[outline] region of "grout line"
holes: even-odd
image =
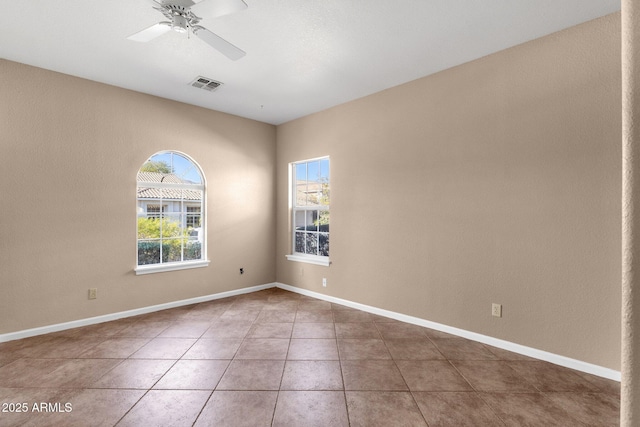
[[[409,386],[405,377],[397,363],[397,359],[395,359],[391,353],[387,344],[387,340],[383,336],[382,332],[376,323],[377,322],[373,322],[375,326],[379,333],[385,347],[391,358],[395,366],[404,382],[408,392],[409,392],[412,400],[413,400],[414,404],[421,416],[427,426],[428,427],[429,424],[425,417],[416,400],[412,390]],[[414,337],[410,339],[415,339]],[[424,336],[428,339],[428,337]]]
[[[342,364],[342,360],[340,347],[338,344],[338,336],[337,332],[335,319],[335,315],[331,314],[334,320],[333,325],[334,333],[338,355],[338,361],[340,369],[342,381],[342,388],[344,399],[348,424],[351,426],[351,420],[349,412],[348,398],[347,397],[346,382],[344,376],[344,372]],[[334,311],[332,305],[332,313]]]
[[[133,409],[148,393],[151,389],[147,389],[133,405],[122,415],[114,425],[114,427],[118,425]]]

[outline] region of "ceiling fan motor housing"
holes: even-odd
[[[165,16],[171,20],[171,27],[175,32],[183,33],[187,32],[189,28],[192,28],[202,20],[194,14],[189,9],[182,6],[171,4],[165,4],[161,11]]]
[[[174,15],[172,18],[172,29],[177,32],[182,33],[186,32],[188,27],[188,23],[186,18],[182,15]]]

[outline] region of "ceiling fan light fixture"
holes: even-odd
[[[182,15],[177,14],[172,17],[172,22],[171,29],[179,33],[186,33],[188,28],[188,23],[186,18]]]

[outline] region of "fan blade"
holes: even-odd
[[[160,0],[160,4],[161,3],[165,5],[171,5],[180,6],[184,8],[188,8],[192,7],[195,3],[194,1],[190,0]]]
[[[139,32],[133,34],[127,37],[127,39],[139,42],[147,42],[171,30],[171,23],[167,22],[160,22],[149,27]]]
[[[247,8],[247,4],[242,0],[193,0],[197,3],[190,9],[196,14],[204,19],[209,18],[213,18],[233,13],[238,12]]]
[[[232,60],[237,60],[246,55],[246,53],[232,44],[215,34],[203,27],[198,26],[193,28],[193,33],[199,37],[208,44]]]

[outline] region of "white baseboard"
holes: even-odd
[[[0,335],[0,343],[24,338],[86,326],[115,320],[182,306],[210,301],[258,291],[275,287],[275,283],[266,284],[229,291],[198,297],[161,304],[88,318],[68,322],[3,334]]]
[[[19,331],[0,335],[0,343],[95,324],[187,305],[200,303],[263,290],[276,287],[296,293],[331,302],[404,322],[429,328],[489,345],[523,355],[612,380],[621,381],[621,373],[611,369],[529,347],[438,323],[407,315],[334,297],[281,283],[275,282],[268,284],[255,286],[177,301],[99,316]]]
[[[536,349],[507,341],[449,326],[415,317],[402,314],[338,298],[280,283],[276,283],[276,287],[289,291],[342,305],[396,320],[429,328],[509,351],[572,369],[620,382],[621,378],[621,372],[567,357]]]

